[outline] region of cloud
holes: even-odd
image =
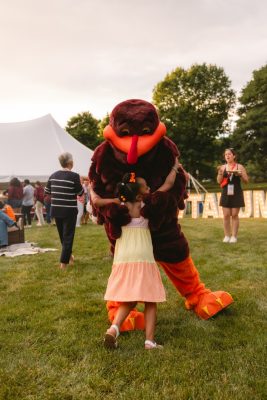
[[[263,50],[267,48],[267,35],[265,19],[267,8],[267,4],[259,0],[168,0],[136,0],[132,2],[125,0],[76,0],[49,0],[45,2],[38,0],[11,0],[1,5],[0,23],[2,32],[0,40],[1,60],[0,70],[1,106],[0,121],[9,118],[28,118],[32,115],[51,112],[62,125],[69,117],[77,112],[87,109],[100,118],[118,102],[127,98],[139,97],[151,100],[153,87],[169,72],[178,66],[187,68],[194,63],[206,62],[222,66],[232,81],[234,89],[239,90],[251,77],[253,71],[267,62]]]

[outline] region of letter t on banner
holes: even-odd
[[[191,202],[192,215],[192,219],[193,217],[195,219],[199,217],[199,203],[203,202],[204,200],[204,194],[203,194],[197,193],[199,194],[190,194],[189,199],[188,197],[187,202]]]
[[[215,218],[219,218],[219,212],[218,208],[217,197],[215,193],[206,193],[205,198],[203,213],[202,217],[205,218],[211,217]]]

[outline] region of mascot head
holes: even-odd
[[[105,138],[113,144],[118,149],[127,154],[127,160],[128,164],[135,164],[138,160],[138,158],[153,148],[161,139],[166,133],[165,125],[159,121],[159,116],[154,106],[150,103],[143,100],[132,99],[119,103],[113,110],[110,116],[110,124],[105,128],[103,133]]]

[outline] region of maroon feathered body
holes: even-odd
[[[97,147],[94,153],[89,173],[89,178],[92,183],[94,191],[99,195],[104,198],[116,197],[116,188],[118,183],[126,172],[135,172],[137,176],[143,177],[147,182],[151,190],[151,194],[145,200],[145,206],[143,210],[143,214],[149,221],[153,244],[155,258],[159,261],[174,262],[183,261],[189,254],[188,244],[177,221],[177,214],[178,208],[183,209],[184,203],[186,179],[181,169],[178,174],[175,183],[171,191],[167,193],[157,192],[153,194],[164,182],[171,169],[174,164],[175,158],[179,153],[175,144],[168,137],[163,137],[155,147],[147,153],[140,157],[135,165],[131,165],[127,164],[126,154],[114,147],[110,142],[106,141]],[[128,223],[124,208],[123,217],[120,217],[120,207],[112,205],[98,210],[94,210],[98,218],[98,223],[104,223],[106,231],[113,249],[116,237],[119,237],[121,230],[121,226]]]

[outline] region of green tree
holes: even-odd
[[[200,178],[207,177],[214,177],[215,174],[214,165],[215,160],[218,161],[219,150],[218,137],[229,130],[228,118],[235,101],[235,96],[234,92],[231,88],[231,84],[223,69],[214,65],[201,64],[203,65],[193,65],[187,70],[179,67],[167,75],[163,81],[158,83],[154,89],[153,94],[153,101],[159,110],[161,120],[166,124],[168,132],[168,136],[176,143],[181,152],[181,160],[186,168],[193,174],[198,170]]]
[[[99,134],[98,127],[99,121],[94,118],[90,112],[82,112],[72,117],[68,120],[67,125],[65,129],[70,134],[76,139],[83,144],[93,150],[101,143],[102,139]]]
[[[239,98],[240,106],[238,112],[240,118],[237,122],[237,127],[232,137],[233,144],[237,151],[241,162],[245,164],[251,177],[255,180],[262,181],[267,179],[267,64],[261,68],[253,72],[253,78],[243,89]]]
[[[99,122],[98,127],[99,137],[103,138],[103,131],[105,127],[109,124],[109,114],[107,113],[105,117]]]

